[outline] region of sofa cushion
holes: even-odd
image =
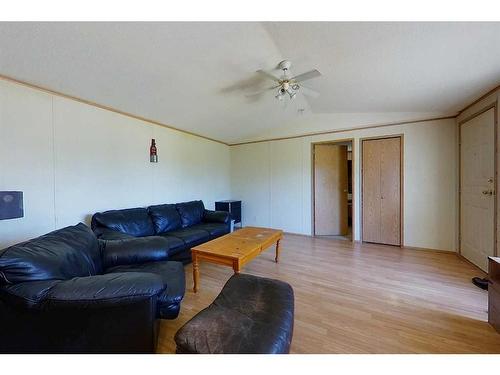
[[[180,239],[184,242],[186,246],[190,247],[195,246],[210,239],[209,231],[204,230],[187,228],[177,230],[168,232],[168,236],[176,237]]]
[[[180,252],[186,248],[186,245],[183,240],[179,238],[174,236],[170,236],[168,232],[167,233],[163,233],[158,235],[158,236],[163,238],[168,241],[169,247],[169,256],[171,256],[176,254]]]
[[[213,239],[229,233],[229,227],[227,224],[217,223],[201,223],[190,227],[190,229],[194,229],[203,230],[208,232],[210,236],[210,239]]]
[[[151,273],[160,276],[166,288],[158,297],[159,312],[159,316],[164,319],[173,319],[177,317],[182,299],[183,299],[185,291],[185,277],[183,264],[179,262],[165,261],[154,262],[132,265],[119,266],[108,269],[106,273],[117,273],[132,272]]]
[[[99,229],[99,227],[103,227],[131,235],[137,237],[150,236],[155,234],[154,226],[146,208],[131,208],[133,209],[113,210],[107,211],[94,214],[92,218],[92,229]]]
[[[28,281],[55,280],[64,280],[72,278],[96,275],[102,271],[102,267],[98,242],[93,232],[83,222],[77,225],[66,227],[25,242],[14,245],[0,252],[0,283],[18,283]]]
[[[182,223],[182,227],[185,228],[199,223],[202,221],[204,214],[204,206],[202,200],[193,201],[181,203],[177,203],[176,207],[180,215]]]
[[[175,204],[165,204],[161,205],[156,205],[148,207],[148,211],[154,224],[155,230],[157,234],[181,228],[182,224],[180,215],[176,208]]]

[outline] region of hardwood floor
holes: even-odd
[[[274,247],[267,250],[244,268],[243,272],[287,281],[293,286],[295,293],[295,324],[291,353],[500,353],[500,336],[487,322],[487,293],[473,286],[470,281],[471,277],[484,275],[481,271],[452,253],[404,249],[389,246],[353,243],[339,240],[315,238],[287,234],[282,241],[280,264],[274,263]],[[201,280],[199,293],[193,294],[192,266],[186,266],[187,291],[178,319],[171,321],[162,321],[158,349],[160,353],[175,353],[174,333],[189,319],[212,302],[232,273],[230,268],[201,262],[200,269]]]

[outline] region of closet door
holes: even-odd
[[[381,165],[380,169],[381,211],[380,223],[381,227],[381,243],[400,246],[401,242],[401,183],[401,138],[395,138],[383,139],[380,160]]]
[[[380,140],[366,140],[362,142],[362,209],[363,213],[362,218],[362,240],[368,242],[381,243],[381,227],[380,223],[381,211],[381,204],[380,165]]]
[[[401,246],[401,137],[394,137],[382,139],[364,140],[362,144],[363,150],[362,181],[363,237],[362,241]]]

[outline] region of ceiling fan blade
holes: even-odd
[[[263,76],[276,82],[279,82],[280,80],[279,78],[263,70],[258,70],[257,73]]]
[[[251,97],[260,95],[265,93],[269,91],[270,90],[276,89],[280,87],[280,85],[276,85],[276,86],[269,87],[259,91],[251,93],[246,94],[245,96],[247,97]]]
[[[309,71],[298,75],[290,79],[296,82],[300,82],[321,76],[321,74],[318,70],[314,69],[314,70]]]
[[[309,88],[302,85],[300,85],[299,92],[300,92],[305,95],[314,98],[316,98],[320,96],[320,93],[314,90]]]

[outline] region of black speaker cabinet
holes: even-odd
[[[0,220],[20,218],[24,217],[23,204],[23,192],[19,191],[0,191]]]
[[[233,200],[222,200],[224,201],[219,201],[215,202],[215,210],[220,211],[224,211],[229,212],[231,216],[231,220],[235,220],[235,223],[240,223],[241,225],[241,201]]]

